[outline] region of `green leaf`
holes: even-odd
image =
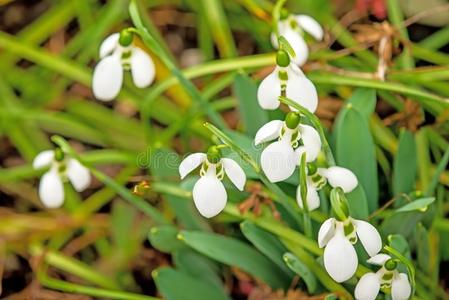
[[[411,254],[409,245],[406,239],[403,235],[397,234],[393,234],[388,236],[388,243],[391,247],[395,249],[404,256],[410,259],[411,258]]]
[[[424,227],[422,223],[418,223],[415,231],[415,235],[417,259],[419,268],[428,274],[432,267],[430,261],[431,261],[430,256],[431,251],[430,249],[431,245],[430,238],[428,230]]]
[[[417,168],[416,148],[415,139],[412,133],[406,130],[402,130],[399,137],[399,142],[398,149],[394,157],[393,170],[393,192],[395,196],[403,193],[409,194],[414,188],[416,178]]]
[[[233,238],[228,237],[212,233],[187,231],[183,231],[179,234],[178,238],[197,251],[207,256],[224,264],[237,267],[263,281],[275,289],[287,287],[289,283],[288,278],[278,267],[264,256],[245,243]]]
[[[164,226],[159,226],[151,228],[149,236],[148,235],[149,240],[153,247],[162,252],[171,253],[175,251],[180,249],[185,248],[185,245],[177,239],[177,234],[179,233],[179,229],[174,226],[168,225],[162,225]]]
[[[372,212],[378,208],[378,179],[375,148],[374,142],[369,127],[368,122],[361,113],[349,103],[338,115],[334,134],[336,135],[336,154],[338,165],[348,168],[354,172],[363,188],[367,196],[369,212]]]
[[[266,256],[272,260],[275,264],[287,274],[292,277],[293,273],[286,266],[282,258],[283,254],[287,251],[284,245],[272,234],[262,229],[253,223],[247,220],[241,223],[240,227],[243,234],[256,248]]]
[[[247,75],[243,73],[239,73],[235,78],[234,87],[234,91],[239,102],[239,110],[246,133],[250,136],[255,136],[255,135],[259,128],[269,121],[269,119],[267,111],[262,109],[258,104],[257,97],[257,86],[255,82]]]
[[[215,286],[224,292],[223,285],[219,275],[218,276],[220,269],[217,263],[197,252],[188,248],[177,250],[173,255],[174,263],[179,270],[201,280],[203,282],[207,282]]]
[[[426,211],[429,205],[435,201],[435,197],[427,197],[423,198],[417,199],[401,207],[395,211],[396,213],[403,212],[417,211],[424,212]]]
[[[316,278],[309,268],[303,263],[294,255],[291,253],[285,253],[283,257],[284,260],[288,267],[297,274],[299,275],[302,280],[306,283],[309,293],[314,293],[317,287],[317,282]]]
[[[347,101],[347,103],[350,104],[356,109],[367,119],[368,119],[375,109],[376,103],[376,90],[367,88],[357,88],[353,93],[351,97]]]
[[[356,188],[352,191],[351,192],[346,194],[346,197],[348,201],[350,213],[351,216],[355,218],[362,219],[367,219],[369,215],[368,201],[364,190],[362,186],[363,185],[358,184]]]
[[[200,299],[221,300],[228,300],[230,299],[225,293],[214,286],[200,280],[196,279],[189,275],[171,268],[166,267],[158,269],[152,274],[158,289],[158,290],[166,300],[196,300]]]

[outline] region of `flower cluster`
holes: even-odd
[[[314,210],[320,208],[320,190],[327,185],[331,187],[330,200],[335,217],[328,218],[321,226],[318,233],[318,246],[324,249],[323,261],[326,271],[336,282],[344,282],[353,277],[358,266],[358,257],[354,245],[359,241],[370,258],[367,262],[381,267],[376,273],[368,273],[362,276],[355,289],[355,298],[363,300],[375,299],[380,291],[391,293],[393,300],[408,299],[412,293],[407,274],[397,271],[398,261],[380,252],[382,248],[382,239],[375,227],[368,222],[351,217],[345,194],[354,190],[358,184],[357,178],[351,170],[319,160],[323,139],[304,114],[308,112],[314,114],[318,105],[318,95],[315,86],[304,74],[298,66],[306,62],[309,52],[304,37],[305,32],[318,40],[323,39],[323,29],[313,18],[303,15],[290,15],[282,12],[277,31],[272,37],[273,46],[278,48],[275,69],[260,83],[257,93],[258,104],[265,110],[274,110],[280,107],[280,96],[287,97],[304,109],[298,111],[296,105],[290,107],[283,120],[271,120],[257,131],[254,144],[265,146],[260,156],[260,165],[267,179],[273,183],[284,181],[290,178],[299,166],[302,177],[296,191],[297,205],[302,209]],[[98,100],[109,101],[116,97],[121,90],[124,71],[130,70],[134,84],[141,89],[151,84],[155,76],[155,66],[150,56],[134,44],[134,31],[128,28],[105,39],[100,48],[100,61],[94,69],[92,86],[94,95]],[[227,191],[222,181],[226,178],[239,190],[243,192],[246,181],[246,174],[236,161],[223,156],[221,149],[227,145],[213,145],[204,153],[194,153],[187,156],[178,167],[181,180],[198,168],[200,177],[194,185],[192,195],[195,206],[202,216],[211,218],[219,214],[227,204]],[[83,191],[89,186],[91,179],[88,169],[60,149],[42,151],[34,160],[33,168],[49,167],[48,171],[42,176],[39,186],[39,195],[45,207],[54,208],[62,206],[64,199],[64,183],[70,181],[77,192]]]

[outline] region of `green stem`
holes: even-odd
[[[80,285],[55,279],[49,277],[42,273],[38,278],[40,283],[44,286],[53,289],[68,293],[81,294],[91,296],[96,298],[109,299],[116,299],[120,300],[124,299],[131,300],[160,300],[162,299],[149,296],[141,295],[127,292],[102,289]]]
[[[50,265],[72,274],[87,281],[97,285],[104,288],[111,289],[119,289],[118,285],[111,279],[106,276],[106,275],[98,273],[95,269],[91,268],[91,266],[85,264],[71,257],[68,257],[54,251],[46,251],[37,245],[36,247],[31,248],[31,253],[35,256],[43,256],[46,263]]]

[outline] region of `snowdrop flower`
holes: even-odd
[[[333,187],[341,187],[344,193],[348,193],[355,189],[358,183],[357,179],[353,172],[348,169],[338,166],[334,166],[327,168],[318,168],[313,164],[308,163],[307,170],[308,173],[306,181],[307,189],[307,202],[309,210],[314,210],[320,206],[320,200],[318,192],[321,189],[328,183]],[[303,203],[301,197],[301,186],[299,185],[297,189],[297,201],[299,206],[303,209]]]
[[[300,124],[300,115],[294,111],[287,114],[285,121],[275,120],[269,122],[260,128],[256,134],[255,141],[256,145],[276,139],[279,139],[272,143],[265,148],[261,155],[261,165],[265,174],[271,182],[277,182],[282,181],[291,176],[300,160],[302,153],[306,153],[306,161],[310,162],[315,160],[319,153],[321,148],[321,141],[318,132],[311,126]]]
[[[320,248],[325,247],[324,254],[324,265],[327,272],[335,281],[340,282],[346,281],[354,275],[358,265],[358,260],[356,252],[353,245],[359,240],[370,257],[375,255],[382,249],[382,241],[380,235],[375,227],[366,221],[354,219],[349,216],[349,208],[345,197],[341,188],[334,188],[331,193],[331,201],[332,207],[337,217],[327,219],[322,225],[318,234],[318,243]]]
[[[313,18],[307,15],[283,15],[278,23],[278,30],[279,36],[283,36],[290,44],[296,55],[294,58],[294,63],[301,66],[306,62],[309,54],[309,50],[303,36],[305,31],[319,42],[323,39],[324,33],[320,24]],[[279,47],[277,37],[274,32],[271,35],[271,40],[273,47],[277,48]]]
[[[123,72],[130,70],[134,84],[141,89],[148,86],[153,82],[155,75],[155,66],[150,56],[144,51],[138,47],[132,44],[133,40],[133,34],[128,28],[119,33],[115,33],[106,38],[103,42],[100,47],[99,53],[101,60],[94,69],[92,85],[94,95],[98,100],[107,101],[114,99],[120,92],[123,82]]]
[[[283,95],[293,100],[313,113],[316,109],[318,104],[318,98],[316,89],[314,85],[303,73],[300,68],[290,62],[290,58],[286,51],[282,50],[279,50],[277,56],[277,65],[272,73],[262,80],[258,88],[257,95],[259,104],[263,109],[272,110],[277,109],[280,104],[278,97]],[[291,110],[296,111],[293,107],[290,107]]]
[[[59,147],[55,150],[48,150],[40,152],[33,161],[33,168],[38,169],[44,167],[49,166],[49,169],[42,177],[39,184],[39,197],[46,208],[56,208],[62,206],[64,199],[64,188],[63,183],[69,181],[71,182],[76,191],[80,192],[86,189],[89,185],[91,181],[91,177],[88,169],[75,159],[66,157],[66,156]]]
[[[355,289],[355,298],[359,300],[375,300],[381,288],[383,291],[391,289],[391,296],[393,300],[407,300],[411,295],[411,286],[407,274],[398,272],[397,267],[397,262],[388,255],[386,254],[379,254],[370,258],[367,262],[382,267],[375,273],[372,272],[364,274],[360,279]]]
[[[224,186],[221,181],[225,174],[236,187],[242,192],[246,181],[246,175],[240,166],[232,159],[221,157],[220,149],[216,146],[211,146],[207,153],[194,153],[187,156],[181,163],[179,167],[179,171],[181,179],[201,165],[200,174],[201,178],[195,183],[193,190],[193,199],[196,207],[202,216],[209,218],[214,217],[222,211],[226,205],[227,199],[227,194]]]

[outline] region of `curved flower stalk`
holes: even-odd
[[[307,178],[306,182],[307,186],[307,198],[308,209],[311,210],[317,209],[320,205],[320,199],[318,193],[327,183],[334,188],[339,187],[343,190],[344,193],[348,193],[355,189],[358,184],[357,178],[351,170],[338,166],[334,166],[327,168],[318,168],[312,163],[307,164]],[[303,209],[303,203],[301,197],[301,186],[299,185],[297,189],[297,201],[299,206]]]
[[[334,188],[331,193],[331,200],[332,206],[338,218],[328,218],[322,225],[318,234],[318,243],[320,248],[325,247],[324,254],[324,265],[327,272],[335,281],[340,282],[348,280],[355,274],[358,264],[358,258],[353,245],[359,240],[370,257],[374,256],[382,249],[382,241],[380,235],[375,227],[366,221],[354,219],[349,216],[349,211],[347,203],[341,188]]]
[[[278,108],[280,104],[278,97],[282,95],[286,96],[307,109],[312,113],[316,110],[318,103],[318,98],[316,89],[314,85],[295,64],[290,62],[290,58],[286,51],[282,50],[279,50],[277,56],[277,65],[272,73],[263,79],[258,88],[257,95],[259,104],[263,109],[270,110],[274,110]],[[289,107],[293,111],[297,111],[293,107]]]
[[[389,255],[381,253],[368,259],[367,262],[374,265],[381,266],[381,268],[375,273],[370,272],[363,275],[360,279],[355,289],[355,298],[359,300],[375,300],[381,289],[383,292],[391,293],[392,300],[405,300],[410,298],[412,289],[407,274],[398,272],[397,267],[397,261],[391,258]]]
[[[150,56],[144,51],[133,44],[133,34],[130,29],[124,29],[119,33],[115,33],[107,37],[103,42],[100,47],[99,53],[101,60],[94,69],[92,85],[94,96],[98,99],[104,101],[109,101],[115,98],[120,92],[123,82],[123,72],[130,70],[134,84],[141,89],[148,86],[153,82],[155,75],[155,66]]]
[[[221,181],[225,174],[236,187],[242,192],[246,181],[246,176],[243,170],[234,160],[227,158],[222,158],[220,150],[217,146],[211,146],[207,153],[194,153],[187,156],[181,163],[179,167],[179,171],[181,180],[195,169],[201,165],[200,174],[201,178],[195,183],[193,190],[193,199],[196,207],[202,216],[209,218],[214,217],[222,211],[226,205],[227,199],[227,194],[224,186]]]
[[[295,112],[291,112],[287,114],[285,121],[277,120],[270,121],[260,128],[256,134],[255,141],[256,145],[278,139],[277,141],[272,143],[265,148],[261,155],[261,166],[268,179],[272,182],[277,182],[285,180],[292,175],[296,167],[299,163],[302,153],[306,153],[306,161],[309,162],[316,160],[321,148],[321,141],[318,133],[312,126],[300,124],[301,116]]]
[[[67,157],[60,148],[53,150],[48,150],[40,152],[33,160],[33,168],[37,169],[49,166],[49,169],[42,177],[39,184],[39,197],[46,208],[56,208],[61,206],[64,201],[64,182],[70,181],[76,191],[81,192],[89,186],[91,181],[91,177],[88,169],[75,159]]]
[[[304,33],[307,33],[312,36],[315,40],[320,41],[323,39],[324,33],[323,29],[317,21],[308,15],[290,15],[283,13],[280,20],[277,25],[278,27],[278,32],[279,36],[283,36],[290,44],[296,55],[293,59],[295,64],[301,66],[306,62],[309,54],[309,50],[304,38]],[[279,46],[278,40],[276,34],[272,32],[271,36],[271,40],[273,47],[278,48]]]

